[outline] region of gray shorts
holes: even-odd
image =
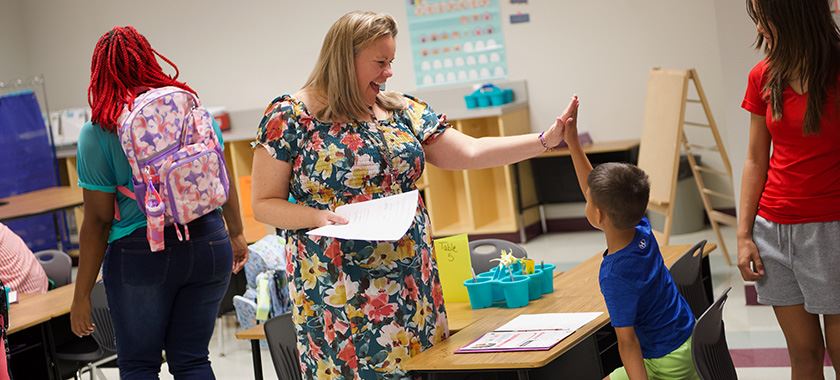
[[[783,306],[803,304],[807,312],[814,314],[840,314],[840,221],[796,224],[778,224],[767,220],[760,216],[756,216],[753,231],[753,236],[765,269],[765,274],[756,284],[759,302],[766,305]]]

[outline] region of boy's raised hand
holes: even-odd
[[[565,116],[564,123],[564,140],[570,145],[575,144],[579,144],[578,136],[577,125],[579,106],[579,102],[576,95],[573,99],[574,103],[574,107],[567,108],[568,114],[564,113],[565,114],[558,119],[563,119]]]
[[[545,138],[550,147],[555,147],[563,141],[566,134],[565,129],[565,125],[567,121],[571,116],[576,114],[578,104],[578,100],[577,96],[573,96],[563,113],[555,119],[555,121],[545,133]]]

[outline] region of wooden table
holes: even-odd
[[[446,305],[448,325],[451,335],[465,328],[475,322],[493,313],[496,308],[489,308],[474,310],[470,307],[469,303],[450,303]],[[239,340],[249,340],[251,343],[252,357],[255,379],[259,380],[263,379],[259,341],[266,338],[263,324],[259,324],[250,328],[236,332],[235,337]],[[564,272],[557,272],[553,275],[555,279]]]
[[[58,186],[34,191],[5,198],[0,199],[0,221],[5,221],[55,211],[81,206],[84,203],[82,189],[66,186]],[[55,226],[55,231],[59,250],[63,250],[62,244],[61,233],[57,217],[54,213],[53,218]]]
[[[71,307],[74,291],[75,284],[72,283],[52,290],[44,294],[18,294],[19,302],[10,305],[9,316],[9,326],[7,334],[11,334],[47,321],[55,317],[61,316],[69,313]]]
[[[590,154],[625,151],[632,149],[640,145],[640,139],[630,139],[628,140],[620,140],[610,141],[588,144],[583,146],[584,153]],[[569,156],[570,152],[568,148],[564,147],[542,153],[536,158],[560,157],[565,156]]]
[[[465,328],[444,341],[405,362],[402,367],[406,370],[435,375],[456,372],[495,371],[516,371],[521,379],[529,378],[530,370],[544,369],[561,356],[573,350],[575,359],[597,357],[598,353],[594,340],[594,334],[609,324],[609,318],[604,301],[599,289],[598,274],[603,255],[599,253],[559,277],[555,277],[555,292],[530,303],[527,307],[516,309],[494,308],[492,313]],[[494,330],[520,314],[549,313],[561,312],[602,312],[604,313],[547,351],[462,354],[453,354],[456,350],[474,341],[486,333]],[[666,265],[670,266],[689,249],[691,245],[663,246],[662,252]],[[705,255],[716,248],[714,244],[706,244]],[[576,346],[585,341],[590,345],[578,350]],[[551,369],[554,377],[559,372],[556,363]]]
[[[58,186],[34,191],[5,198],[0,198],[0,221],[4,221],[19,218],[36,215],[43,213],[76,207],[83,204],[83,198],[81,189],[64,186]]]
[[[42,352],[36,356],[45,362],[34,366],[43,368],[41,375],[29,373],[29,378],[39,378],[43,376],[56,379],[61,378],[60,370],[55,361],[55,354],[56,340],[51,321],[59,317],[64,317],[70,312],[75,284],[69,284],[42,294],[18,294],[18,302],[10,305],[9,314],[9,328],[7,332],[12,348],[15,341],[21,341],[27,342],[27,350],[38,349]],[[29,363],[24,370],[28,371],[32,369],[33,364]],[[18,361],[13,360],[12,363],[23,364]]]

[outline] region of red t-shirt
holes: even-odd
[[[767,63],[762,60],[751,70],[742,108],[757,115],[765,115],[767,127],[771,136],[772,149],[766,183],[759,202],[758,215],[778,224],[791,224],[836,221],[840,220],[840,115],[837,111],[837,97],[830,92],[822,113],[819,134],[803,136],[804,117],[807,107],[808,94],[797,94],[789,85],[783,91],[783,118],[775,122],[772,117],[772,110],[761,91],[766,81],[765,74]]]

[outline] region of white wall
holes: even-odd
[[[404,1],[250,1],[246,3],[187,0],[177,2],[152,0],[140,7],[124,1],[84,0],[69,2],[20,0],[32,72],[44,72],[49,82],[50,104],[57,109],[85,104],[91,51],[98,37],[114,25],[133,24],[149,38],[154,47],[178,64],[183,78],[197,89],[208,104],[227,106],[231,110],[262,108],[272,97],[298,88],[307,76],[316,57],[324,33],[335,19],[351,9],[371,9],[395,15],[402,30],[398,38],[397,73],[388,88],[409,91],[414,88]],[[590,131],[597,140],[632,138],[640,136],[647,71],[652,67],[695,67],[699,69],[715,108],[721,103],[721,75],[713,3],[684,0],[619,0],[607,2],[574,2],[532,1],[525,9],[501,1],[504,15],[521,8],[531,13],[531,23],[512,25],[504,21],[510,78],[529,80],[533,127],[536,131],[548,125],[574,91],[583,98],[581,128]],[[446,105],[435,105],[443,113]]]
[[[9,81],[14,79],[31,75],[27,67],[27,47],[24,35],[24,30],[21,17],[21,3],[17,0],[0,0],[0,58],[0,81]]]
[[[552,121],[572,92],[577,92],[582,102],[580,129],[590,131],[597,141],[640,137],[649,68],[657,66],[671,68],[697,68],[703,78],[714,109],[719,105],[721,76],[716,34],[714,6],[712,2],[681,0],[607,1],[577,1],[573,2],[533,1],[528,6],[533,21],[529,24],[504,25],[508,50],[511,78],[528,80],[534,129],[542,129]],[[506,3],[505,8],[516,8]]]
[[[355,9],[375,9],[393,14],[405,31],[398,36],[400,45],[404,48],[397,64],[397,72],[405,73],[394,79],[392,89],[413,87],[410,58],[403,1],[280,1],[258,0],[245,2],[184,0],[180,1],[149,0],[141,4],[124,1],[87,0],[71,1],[18,1],[22,3],[30,61],[33,71],[43,72],[48,80],[50,103],[55,109],[85,105],[92,49],[100,36],[115,25],[133,25],[148,38],[155,49],[164,54],[179,66],[181,77],[197,90],[207,104],[227,106],[229,110],[261,109],[274,97],[286,91],[295,91],[307,77],[317,56],[323,36],[332,22],[345,12]]]
[[[353,9],[369,9],[393,14],[400,25],[395,75],[388,88],[410,92],[414,87],[404,0],[309,1],[255,0],[244,2],[184,0],[178,1],[148,0],[141,6],[132,2],[97,0],[57,1],[0,0],[0,49],[0,79],[11,75],[45,73],[50,105],[55,109],[85,105],[91,52],[98,37],[115,25],[133,24],[148,37],[154,47],[179,65],[182,78],[198,90],[208,105],[224,105],[230,110],[260,109],[276,95],[297,90],[308,75],[327,29],[338,16]],[[629,0],[560,2],[533,0],[524,7],[502,0],[504,38],[507,48],[510,79],[528,80],[533,130],[541,130],[550,123],[572,93],[582,96],[581,129],[590,132],[596,140],[636,138],[640,135],[648,71],[652,66],[698,69],[739,178],[746,146],[747,114],[738,108],[749,69],[760,57],[750,46],[755,32],[745,12],[743,0],[692,1],[688,0]],[[531,23],[510,25],[506,20],[509,14],[520,10],[530,13]],[[446,112],[446,105],[434,104],[437,111]]]
[[[724,137],[727,141],[727,147],[733,166],[736,199],[740,196],[741,175],[748,145],[749,119],[749,113],[739,107],[746,89],[748,73],[753,66],[763,58],[763,54],[752,47],[756,34],[755,26],[746,14],[745,1],[721,0],[715,0],[716,11],[718,22],[718,32],[721,62],[723,70],[723,90],[722,107],[718,113],[726,124]]]

